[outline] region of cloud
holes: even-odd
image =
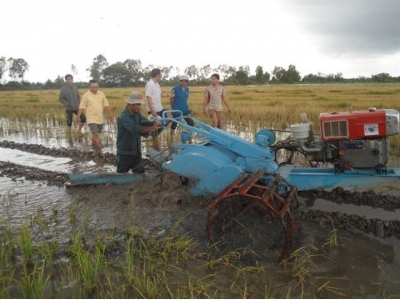
[[[397,0],[354,0],[350,1],[346,0],[326,1],[317,0],[299,1],[291,1],[285,0],[283,3],[285,10],[293,16],[296,20],[296,24],[311,34],[315,35],[318,43],[318,47],[322,52],[340,55],[344,54],[357,55],[361,54],[376,55],[392,54],[400,50],[400,2]]]

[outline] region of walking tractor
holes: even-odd
[[[193,118],[194,126],[189,126],[184,122],[182,116],[172,119],[166,116],[173,111],[164,112],[162,122],[174,121],[183,127],[180,142],[173,143],[167,155],[150,150],[151,160],[159,162],[161,169],[179,174],[182,179],[189,180],[190,184],[189,192],[193,195],[215,195],[215,199],[208,207],[207,228],[209,239],[213,240],[216,230],[223,230],[237,218],[255,208],[261,213],[271,215],[273,219],[281,224],[284,232],[285,244],[282,256],[287,250],[288,241],[295,235],[298,221],[292,219],[289,209],[297,204],[297,191],[326,188],[375,184],[390,180],[400,180],[400,168],[387,168],[389,157],[389,136],[399,134],[399,112],[392,109],[380,109],[370,108],[359,111],[321,113],[319,117],[320,127],[319,139],[314,131],[314,125],[309,123],[305,114],[301,114],[301,123],[290,125],[290,135],[287,139],[275,142],[275,132],[262,128],[255,136],[255,144],[222,130],[212,127]],[[301,156],[308,167],[296,165],[296,161]],[[277,155],[285,152],[284,161]]]

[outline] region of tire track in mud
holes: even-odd
[[[304,208],[302,208],[294,212],[294,218],[301,223],[301,220],[307,220],[316,222],[325,227],[332,227],[333,224],[336,229],[344,229],[354,234],[360,234],[364,233],[369,234],[371,233],[381,238],[394,236],[400,239],[400,220],[388,221],[375,218],[373,219],[369,219],[356,215],[350,215],[338,212],[326,212],[319,210],[315,210]]]
[[[41,155],[45,155],[55,157],[64,157],[71,158],[74,162],[89,161],[89,160],[98,161],[112,165],[116,165],[117,158],[115,154],[107,152],[103,153],[97,153],[94,151],[81,151],[76,149],[60,148],[49,148],[38,144],[18,143],[11,141],[4,140],[0,142],[0,147],[4,148],[13,149],[36,154]]]
[[[9,162],[0,161],[0,176],[5,176],[11,178],[11,180],[15,181],[19,179],[24,177],[26,181],[27,180],[37,181],[36,180],[42,181],[46,181],[48,185],[62,186],[65,182],[69,180],[69,175],[65,173],[49,171],[38,168],[33,167],[29,167]]]
[[[316,190],[302,191],[298,193],[300,196],[315,199],[320,198],[340,204],[348,204],[363,205],[370,206],[374,208],[395,209],[400,208],[400,198],[392,195],[384,194],[377,194],[375,191],[371,190],[360,192],[352,192],[344,189],[340,187],[336,187],[330,191],[322,190]]]
[[[328,212],[317,210],[313,210],[303,205],[299,205],[296,209],[292,209],[292,213],[295,219],[300,220],[307,220],[315,222],[325,227],[330,227],[333,225],[339,229],[344,229],[354,234],[372,233],[381,238],[393,236],[400,238],[400,220],[389,221],[378,219],[369,219],[356,215],[350,215],[338,212]],[[300,197],[324,198],[323,199],[337,203],[345,203],[370,206],[375,208],[392,209],[400,208],[400,198],[390,195],[382,194],[378,194],[371,190],[362,192],[344,190],[343,188],[336,188],[331,191],[318,190],[314,190],[299,192]],[[97,159],[114,165],[116,160],[116,155],[109,153],[105,153],[101,155],[91,152],[85,152],[73,149],[68,149],[62,148],[58,149],[50,148],[40,145],[21,143],[16,143],[12,141],[0,141],[0,147],[14,149],[26,152],[57,157],[67,157],[79,162],[83,160],[92,160]],[[44,170],[39,168],[29,167],[8,162],[0,161],[0,176],[6,176],[16,180],[23,177],[27,180],[35,180],[46,181],[48,185],[54,185],[61,186],[70,179],[68,174]]]
[[[344,229],[354,234],[359,234],[364,233],[369,234],[371,233],[381,238],[393,236],[400,238],[400,220],[383,220],[376,218],[367,218],[357,215],[338,212],[327,212],[313,209],[303,206],[303,208],[294,212],[295,218],[300,221],[305,220],[315,221],[324,226],[334,226],[339,229]],[[311,190],[298,192],[298,195],[304,198],[312,199],[316,200],[318,198],[333,202],[339,204],[351,204],[359,206],[369,206],[375,208],[381,208],[387,210],[400,209],[400,198],[392,195],[377,193],[373,190],[369,190],[361,192],[345,190],[340,186],[329,191],[325,190]]]

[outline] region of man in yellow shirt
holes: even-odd
[[[78,125],[82,125],[80,117],[84,109],[87,120],[87,123],[91,131],[92,135],[92,145],[97,152],[101,150],[100,134],[103,128],[104,119],[103,115],[105,110],[108,114],[111,123],[113,120],[113,115],[106,97],[104,93],[98,90],[100,86],[96,80],[89,80],[89,91],[85,93],[82,97],[77,116],[77,121]]]

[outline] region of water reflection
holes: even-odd
[[[5,140],[13,141],[21,143],[38,144],[50,147],[61,148],[75,148],[87,151],[91,151],[91,136],[89,128],[85,125],[82,131],[83,134],[77,134],[77,128],[73,127],[71,131],[67,130],[65,126],[58,123],[58,121],[47,119],[44,121],[40,121],[32,122],[28,120],[20,121],[22,120],[14,119],[0,118],[0,137]],[[101,138],[103,149],[103,151],[113,153],[115,152],[116,134],[116,127],[115,123],[111,124],[105,123]]]
[[[52,220],[57,227],[67,229],[69,207],[71,203],[71,199],[64,187],[48,186],[43,188],[41,183],[34,183],[22,180],[20,181],[12,181],[6,177],[0,177],[0,221],[12,225],[13,228],[18,228],[23,224],[28,222],[31,227],[35,225],[35,221],[40,217],[41,220]],[[51,230],[51,232],[41,233],[37,233],[42,235],[45,234],[47,238],[51,239],[55,235],[62,240],[66,241],[66,236],[60,235],[60,231]]]
[[[47,147],[64,148],[75,148],[84,151],[92,151],[90,131],[86,125],[83,128],[83,134],[78,134],[77,129],[73,127],[69,132],[64,125],[60,125],[56,118],[45,117],[42,121],[38,119],[34,122],[27,120],[0,118],[0,138],[4,140],[14,141],[20,143],[39,144]],[[176,132],[172,132],[167,128],[155,139],[151,138],[143,139],[142,148],[142,152],[146,155],[148,146],[162,151],[170,146],[172,142],[179,141],[180,133],[184,128],[178,126]],[[251,122],[236,124],[232,122],[227,122],[226,131],[232,134],[254,143],[255,135],[259,130],[265,128],[260,126],[260,123]],[[105,122],[101,137],[103,152],[116,153],[116,123],[109,124]],[[277,141],[287,138],[290,133],[285,130],[276,130],[272,128],[276,136]]]
[[[2,161],[7,161],[22,165],[29,167],[37,167],[45,170],[57,172],[68,172],[71,167],[70,163],[71,159],[69,158],[56,158],[48,156],[40,155],[13,149],[1,148],[0,146],[0,156]]]
[[[57,172],[70,173],[112,173],[116,172],[116,166],[105,164],[100,161],[95,162],[91,160],[92,161],[72,162],[71,158],[57,157],[53,157],[44,155],[40,155],[22,151],[13,149],[3,148],[0,147],[0,156],[2,161],[7,161],[11,162],[28,167],[34,167],[49,171]]]
[[[313,209],[328,212],[337,212],[344,213],[350,215],[356,215],[370,219],[378,218],[378,219],[390,221],[399,220],[400,218],[400,210],[388,211],[381,208],[374,208],[370,206],[362,206],[351,204],[340,204],[320,198],[316,198],[315,200],[305,200],[306,205]]]
[[[288,128],[284,130],[278,129],[274,127],[269,127],[262,126],[259,121],[255,124],[251,121],[246,123],[240,122],[239,124],[231,122],[228,122],[226,126],[226,131],[232,134],[240,137],[246,140],[255,143],[255,137],[256,133],[262,129],[268,129],[275,133],[275,141],[284,140],[290,136],[290,132]]]

